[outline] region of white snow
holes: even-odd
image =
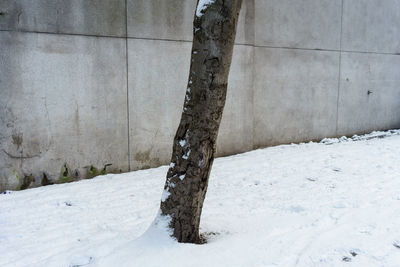
[[[161,197],[161,202],[164,202],[167,198],[168,200],[168,196],[169,197],[171,193],[168,191],[164,189]]]
[[[176,184],[171,182],[168,182],[168,187],[171,188],[175,188]]]
[[[186,143],[186,140],[182,139],[180,141],[179,139],[179,143],[181,147],[184,147]]]
[[[247,267],[272,266],[363,266],[400,266],[400,130],[390,133],[378,133],[365,137],[332,139],[328,142],[278,146],[215,160],[202,215],[201,230],[209,240],[205,245],[181,244],[172,239],[168,227],[171,218],[157,215],[168,166],[116,175],[108,175],[73,183],[48,186],[0,195],[0,266],[12,267],[17,266],[146,266],[243,266]]]
[[[204,12],[208,7],[209,6],[215,2],[215,0],[199,0],[198,5],[196,11],[196,15],[197,17],[201,17],[202,16]]]
[[[184,155],[181,157],[186,160],[187,160],[190,155],[191,151],[191,149],[188,149]]]

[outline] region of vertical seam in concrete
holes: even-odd
[[[255,63],[256,58],[255,56],[256,52],[256,48],[254,46],[252,49],[252,74],[251,91],[252,89],[252,128],[253,126],[252,133],[252,149],[254,150],[256,146],[256,127],[255,108],[255,90],[256,84],[255,80],[256,76],[256,61]]]
[[[340,34],[340,38],[339,57],[338,76],[338,80],[337,99],[336,120],[336,129],[335,134],[337,137],[338,133],[338,127],[339,113],[339,109],[340,91],[341,73],[341,65],[342,47],[342,39],[343,21],[343,14],[344,4],[344,0],[342,0],[341,3],[341,17]]]
[[[256,61],[255,63],[256,58],[255,53],[256,55],[256,45],[255,47],[256,41],[256,19],[255,15],[256,15],[255,11],[256,7],[256,0],[253,0],[253,31],[252,58],[252,82],[251,86],[252,94],[252,141],[252,150],[256,149],[255,140],[256,133],[255,135],[256,130],[255,111],[255,102],[254,100],[255,90],[256,82],[255,84],[256,72]]]
[[[125,48],[126,56],[125,54],[126,60],[126,86],[127,110],[127,138],[128,138],[127,142],[128,146],[128,171],[131,171],[131,161],[130,132],[130,119],[129,98],[129,76],[128,78],[129,72],[128,51],[128,23],[127,18],[128,14],[127,5],[127,0],[125,0],[125,28],[126,34],[125,38],[126,44]]]

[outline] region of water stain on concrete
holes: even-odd
[[[150,160],[150,156],[151,150],[147,150],[142,152],[137,152],[134,157],[135,160],[143,163],[145,162],[149,162]]]
[[[13,134],[12,137],[12,143],[17,146],[17,149],[19,149],[23,142],[23,134],[21,133],[15,133],[17,134]]]
[[[159,158],[153,157],[152,158],[151,153],[152,149],[147,150],[142,152],[137,152],[134,156],[134,160],[140,163],[140,169],[146,169],[154,167],[157,167],[161,165],[161,162]]]

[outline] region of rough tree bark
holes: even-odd
[[[237,23],[242,0],[198,0],[196,12],[194,19],[194,33],[189,78],[181,120],[174,139],[173,150],[170,167],[168,171],[161,203],[161,215],[168,216],[170,220],[169,226],[173,231],[173,235],[180,242],[200,243],[199,227],[202,208],[207,189],[210,171],[213,163],[218,132],[226,97],[228,77],[236,32]]]

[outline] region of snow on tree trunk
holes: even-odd
[[[228,77],[236,32],[237,23],[242,0],[198,0],[194,21],[194,32],[189,78],[181,120],[174,139],[172,156],[161,201],[161,216],[169,219],[169,226],[174,237],[180,242],[201,243],[199,232],[200,217],[216,148],[216,141],[226,97]]]

